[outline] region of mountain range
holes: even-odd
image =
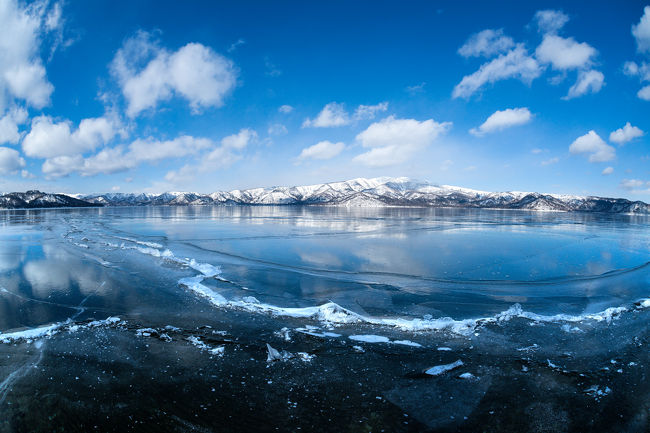
[[[451,186],[412,181],[407,178],[377,178],[369,179],[360,178],[351,180],[306,186],[259,188],[202,194],[186,192],[169,192],[161,194],[136,194],[116,193],[75,196],[82,200],[97,204],[112,206],[171,205],[323,205],[358,207],[412,206],[433,207],[521,209],[547,211],[573,211],[650,214],[650,206],[646,203],[619,198],[610,198],[536,193],[532,192],[489,192]]]
[[[70,207],[88,207],[97,206],[97,204],[93,203],[74,197],[62,194],[51,194],[33,190],[25,192],[16,192],[0,194],[0,209],[20,209],[43,208]]]
[[[0,208],[36,207],[123,206],[142,206],[233,205],[323,205],[353,207],[376,207],[399,206],[470,208],[516,209],[546,211],[567,211],[650,214],[650,205],[640,201],[631,201],[627,199],[511,191],[507,192],[490,192],[445,185],[435,185],[425,182],[413,181],[407,178],[377,178],[369,179],[359,178],[351,180],[306,186],[257,188],[244,190],[222,191],[206,194],[187,192],[168,192],[160,194],[112,193],[68,196],[60,194],[46,194],[35,191],[0,195]]]

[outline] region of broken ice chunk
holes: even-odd
[[[434,366],[426,370],[425,374],[433,376],[438,376],[459,367],[465,364],[460,360],[458,360],[449,364]]]

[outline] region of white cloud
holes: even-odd
[[[635,192],[643,192],[640,190],[650,190],[650,181],[644,181],[636,179],[625,179],[621,181],[619,186],[624,189]]]
[[[302,151],[298,157],[298,160],[312,159],[321,160],[325,160],[330,159],[338,155],[345,147],[344,143],[340,142],[333,143],[326,140],[313,145],[302,150]]]
[[[407,85],[406,90],[409,94],[414,95],[423,92],[426,85],[426,81],[416,85],[408,86]]]
[[[545,166],[555,164],[559,162],[559,158],[558,157],[554,157],[547,160],[542,161],[540,165]]]
[[[231,53],[232,52],[233,52],[240,46],[245,44],[246,42],[244,39],[240,38],[236,41],[237,42],[232,43],[230,47],[228,48],[227,52]]]
[[[78,173],[82,176],[94,176],[98,174],[110,174],[136,167],[141,162],[128,157],[124,154],[123,147],[119,146],[114,148],[107,148],[88,158],[84,158],[80,155],[68,156],[60,156],[47,159],[43,164],[42,171],[48,179],[52,179],[67,176],[73,173]]]
[[[505,52],[512,48],[515,44],[512,38],[505,35],[502,29],[495,30],[487,29],[470,36],[463,46],[459,48],[458,53],[464,57],[477,57],[481,56],[486,57],[491,57],[497,54]]]
[[[645,82],[650,81],[650,65],[644,61],[639,64],[629,61],[623,65],[623,71],[626,75],[631,76],[638,77],[641,82]],[[637,94],[638,97],[643,100],[650,101],[650,85],[647,85],[639,90]]]
[[[277,77],[282,75],[282,70],[269,59],[269,57],[265,57],[264,61],[265,63],[265,67],[266,69],[265,74],[272,77]]]
[[[287,104],[280,106],[278,109],[278,111],[282,113],[287,114],[293,111],[294,109],[295,108],[290,105],[285,105]]]
[[[337,127],[347,125],[355,121],[374,119],[378,113],[387,111],[388,107],[388,103],[384,102],[374,105],[359,105],[355,110],[352,116],[347,112],[344,104],[332,102],[325,105],[318,115],[313,119],[308,118],[304,120],[302,127],[318,127],[322,128],[327,127]]]
[[[542,71],[540,66],[536,60],[530,56],[522,44],[518,44],[515,48],[482,65],[479,70],[470,75],[465,76],[458,85],[455,86],[452,94],[453,98],[469,98],[486,84],[506,79],[515,78],[520,80],[525,83],[529,84],[540,75]]]
[[[206,154],[200,155],[200,162],[197,164],[187,164],[177,170],[169,171],[165,176],[166,180],[175,184],[185,183],[196,178],[196,175],[217,170],[222,168],[226,168],[242,158],[241,151],[245,149],[249,144],[257,140],[258,134],[253,130],[244,128],[237,133],[223,138],[220,142],[221,146],[215,146]]]
[[[486,121],[477,128],[472,128],[469,132],[476,136],[481,136],[487,133],[498,131],[515,126],[527,123],[533,118],[528,108],[523,107],[521,108],[508,109],[500,111],[497,111],[488,117]]]
[[[639,77],[641,81],[650,81],[650,64],[643,62],[640,64],[630,61],[624,63],[623,69],[624,73],[629,76],[635,76]]]
[[[257,133],[250,129],[244,128],[246,129],[241,129],[239,133],[228,136],[222,139],[221,143],[224,148],[227,148],[240,150],[244,148],[251,142],[257,138]]]
[[[236,85],[238,72],[232,61],[216,53],[210,48],[198,43],[189,43],[173,53],[160,47],[157,42],[153,41],[151,35],[145,32],[139,32],[136,36],[126,41],[118,51],[111,64],[111,72],[117,78],[123,94],[127,101],[127,116],[134,117],[147,109],[154,109],[160,101],[165,101],[177,96],[187,100],[193,113],[197,113],[205,108],[222,106],[226,97],[230,94]]]
[[[42,170],[46,177],[51,178],[63,177],[76,172],[82,176],[93,176],[99,174],[110,174],[134,168],[144,162],[153,163],[170,158],[177,158],[196,155],[215,146],[212,140],[205,138],[198,138],[190,136],[181,136],[171,140],[158,140],[151,138],[134,140],[127,148],[123,146],[109,147],[103,149],[96,154],[86,158],[79,154],[73,155],[62,155],[49,158],[43,163]]]
[[[582,96],[588,93],[596,93],[600,91],[604,83],[604,76],[600,71],[594,70],[590,70],[586,71],[579,71],[576,83],[572,86],[570,88],[567,95],[562,99],[566,100]]]
[[[114,118],[103,117],[83,119],[77,129],[73,130],[69,121],[55,122],[50,116],[40,116],[33,119],[30,132],[26,135],[22,143],[23,150],[27,156],[41,158],[49,158],[67,155],[67,156],[79,154],[93,150],[99,146],[108,142],[118,133],[123,133],[118,121]]]
[[[48,159],[42,164],[42,171],[47,178],[55,178],[67,176],[69,174],[81,169],[85,159],[80,155],[76,155],[74,156],[59,156]]]
[[[380,167],[399,164],[405,162],[415,154],[429,145],[441,134],[445,133],[451,126],[450,122],[439,123],[431,119],[423,121],[418,121],[414,119],[399,119],[391,116],[381,121],[371,124],[367,129],[357,135],[356,139],[361,146],[370,150],[357,156],[352,160],[373,167]]]
[[[143,162],[153,162],[171,158],[177,158],[197,154],[201,151],[207,149],[213,145],[213,141],[206,138],[200,138],[184,135],[171,140],[166,140],[162,141],[151,138],[145,139],[137,139],[130,144],[128,152],[124,159],[136,161],[136,163]]]
[[[28,118],[28,113],[24,108],[14,107],[5,114],[4,116],[0,117],[0,144],[5,143],[9,143],[16,144],[20,140],[21,134],[19,133],[18,126],[24,124]]]
[[[639,98],[646,101],[650,101],[650,85],[649,85],[640,89],[637,93],[638,98]]]
[[[603,169],[603,170],[601,174],[605,176],[610,175],[614,172],[614,168],[610,166]]]
[[[637,44],[637,48],[639,52],[650,52],[650,6],[645,6],[643,14],[638,24],[632,26],[632,33],[636,40]]]
[[[46,2],[38,2],[30,5],[12,0],[3,0],[0,4],[0,67],[0,115],[12,99],[18,99],[35,108],[42,108],[50,103],[50,96],[54,89],[46,76],[46,71],[40,56],[41,45],[44,35],[57,29],[62,22],[53,18],[52,11],[61,8],[57,2],[50,8]]]
[[[603,162],[612,160],[616,158],[615,148],[607,144],[595,131],[591,130],[586,134],[578,138],[570,145],[569,150],[571,154],[589,154],[589,162]]]
[[[536,12],[534,19],[537,25],[539,32],[545,34],[552,34],[556,33],[569,21],[569,17],[563,12],[555,10],[541,10]]]
[[[388,102],[382,102],[375,105],[359,105],[355,111],[354,116],[355,120],[369,120],[375,118],[377,113],[383,112],[387,111],[388,107]]]
[[[275,124],[270,125],[267,131],[268,135],[276,135],[274,136],[284,135],[288,133],[288,130],[285,125],[279,123],[275,123]]]
[[[621,145],[639,137],[643,137],[644,133],[640,128],[631,125],[629,121],[622,127],[610,133],[609,140],[612,142],[617,143]]]
[[[19,152],[14,149],[9,148],[5,147],[0,147],[0,175],[6,175],[15,173],[23,167],[25,166],[25,160],[20,156]]]
[[[565,70],[583,68],[588,67],[592,62],[592,58],[597,55],[597,51],[587,43],[578,43],[572,38],[565,38],[555,35],[550,34],[543,37],[542,43],[536,48],[536,57],[540,62],[551,64],[554,70]]]
[[[325,105],[325,106],[314,120],[308,118],[303,122],[302,127],[336,127],[349,124],[351,120],[343,104],[333,102]]]

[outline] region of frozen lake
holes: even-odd
[[[555,430],[561,426],[567,431],[629,429],[646,425],[643,399],[629,397],[650,395],[645,378],[647,323],[650,311],[650,219],[636,216],[453,209],[286,207],[161,207],[15,211],[0,212],[0,431],[105,430],[237,431],[237,422],[261,432],[281,425],[308,430],[394,431],[499,429],[517,431],[530,430],[524,419]]]

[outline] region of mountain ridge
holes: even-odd
[[[501,192],[491,192],[446,185],[438,185],[402,178],[381,177],[368,179],[364,178],[302,186],[241,189],[204,194],[189,192],[166,192],[161,194],[141,193],[114,193],[79,195],[73,197],[92,203],[110,206],[133,206],[156,205],[182,206],[189,205],[321,205],[355,207],[386,207],[393,206],[512,209],[549,211],[605,212],[614,213],[650,214],[650,205],[640,201],[633,201],[623,198],[614,198],[515,191]]]
[[[640,201],[633,201],[623,198],[614,198],[516,191],[492,192],[447,185],[436,185],[425,182],[415,181],[403,177],[397,178],[384,177],[370,179],[362,178],[303,186],[238,189],[230,191],[218,191],[208,194],[190,192],[134,193],[74,194],[48,194],[37,191],[0,194],[0,209],[68,207],[110,206],[178,206],[201,205],[297,205],[359,207],[437,207],[460,208],[513,209],[540,211],[562,211],[620,213],[650,215],[650,205]]]

